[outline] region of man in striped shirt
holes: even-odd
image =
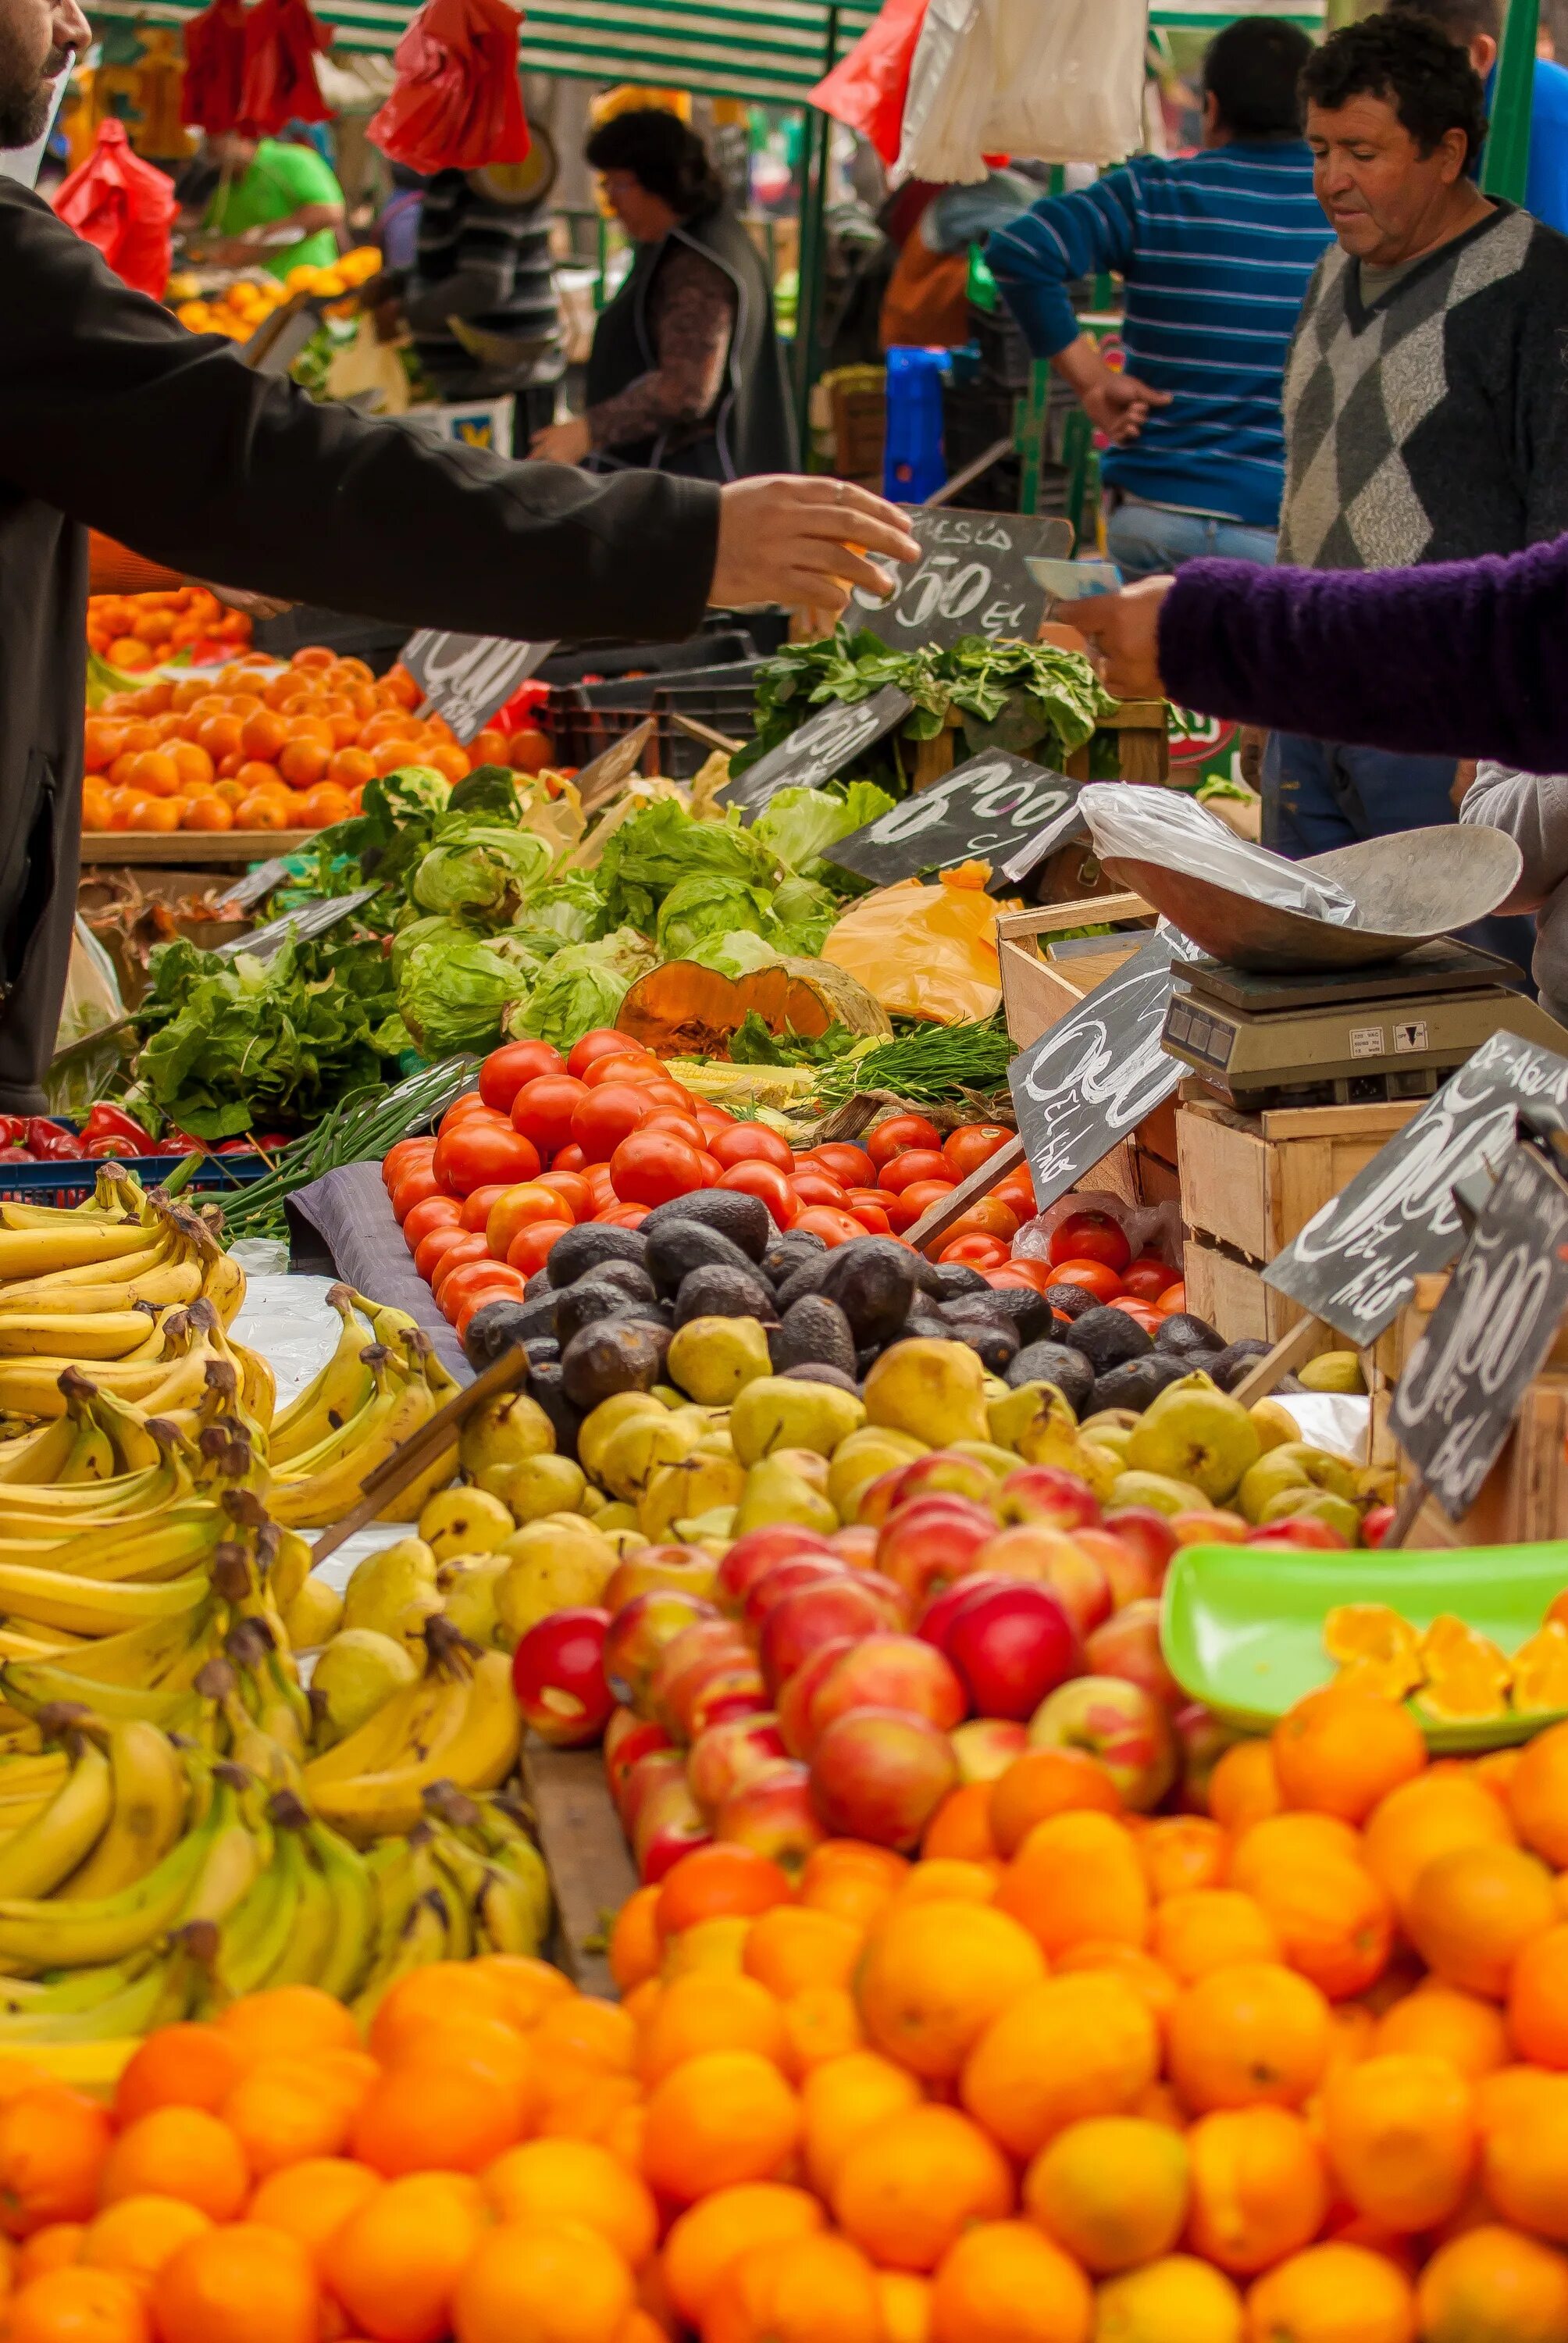
[[[1049,358],[1110,442],[1101,466],[1111,508],[1107,531],[1110,554],[1129,578],[1167,572],[1204,553],[1271,562],[1283,484],[1282,376],[1302,297],[1332,234],[1312,192],[1312,157],[1302,136],[1298,77],[1312,48],[1302,32],[1282,20],[1241,18],[1216,36],[1204,59],[1204,151],[1183,160],[1137,157],[1083,191],[1045,200],[990,239],[986,252],[1000,287],[1036,356]],[[1113,270],[1125,283],[1125,372],[1113,371],[1078,325],[1067,290],[1075,280]]]

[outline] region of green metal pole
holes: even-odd
[[[1491,126],[1483,158],[1480,183],[1483,193],[1520,206],[1525,199],[1530,149],[1532,106],[1539,9],[1538,0],[1509,0],[1493,89]]]

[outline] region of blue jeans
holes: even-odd
[[[1108,518],[1106,530],[1108,555],[1129,581],[1175,571],[1186,561],[1215,556],[1271,566],[1275,558],[1275,531],[1217,518],[1177,512],[1144,504],[1122,501]]]
[[[1262,844],[1291,859],[1303,859],[1375,837],[1453,822],[1458,815],[1450,797],[1456,769],[1454,759],[1327,743],[1310,738],[1273,732],[1267,742],[1262,772]],[[1523,990],[1535,993],[1530,972],[1536,926],[1530,915],[1493,916],[1458,931],[1462,940],[1513,961],[1523,973]]]

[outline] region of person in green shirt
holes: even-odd
[[[231,267],[257,263],[282,279],[297,266],[328,266],[340,256],[339,231],[347,216],[343,190],[328,164],[311,147],[229,131],[208,139],[207,149],[224,176],[206,215],[204,227],[222,240],[207,249],[207,257]],[[289,241],[273,241],[286,228]]]

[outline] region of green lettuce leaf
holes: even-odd
[[[507,924],[530,888],[542,880],[554,860],[549,845],[535,832],[450,818],[438,827],[437,842],[425,854],[414,874],[411,890],[415,901],[427,912],[480,918],[493,924]]]
[[[624,925],[601,940],[565,947],[550,959],[526,1001],[508,1015],[506,1031],[515,1038],[539,1038],[565,1049],[598,1025],[613,1025],[623,998],[634,980],[657,964],[657,956],[644,937]]]
[[[858,780],[840,797],[824,789],[799,788],[779,790],[770,800],[753,826],[753,835],[769,845],[788,869],[799,874],[815,875],[829,846],[891,809],[894,800],[872,783]]]
[[[683,957],[698,965],[713,970],[733,979],[740,977],[774,963],[779,956],[774,946],[752,930],[741,929],[709,938]]]
[[[651,931],[658,906],[680,880],[694,877],[724,880],[745,886],[767,888],[776,875],[776,858],[769,847],[742,827],[735,813],[719,821],[697,821],[675,799],[659,800],[620,826],[606,844],[598,872],[611,920]]]
[[[680,880],[666,895],[658,918],[655,938],[661,957],[668,960],[689,958],[696,946],[706,940],[748,928],[759,935],[766,932],[769,920],[769,897],[766,892],[726,878],[696,874]]]
[[[782,952],[803,958],[818,958],[829,930],[842,914],[842,903],[828,888],[800,876],[788,880],[773,895],[769,936]]]
[[[417,947],[408,959],[399,983],[397,1008],[418,1048],[431,1060],[465,1051],[483,1051],[499,1041],[506,1011],[528,995],[533,972],[481,939],[462,942],[445,937]]]

